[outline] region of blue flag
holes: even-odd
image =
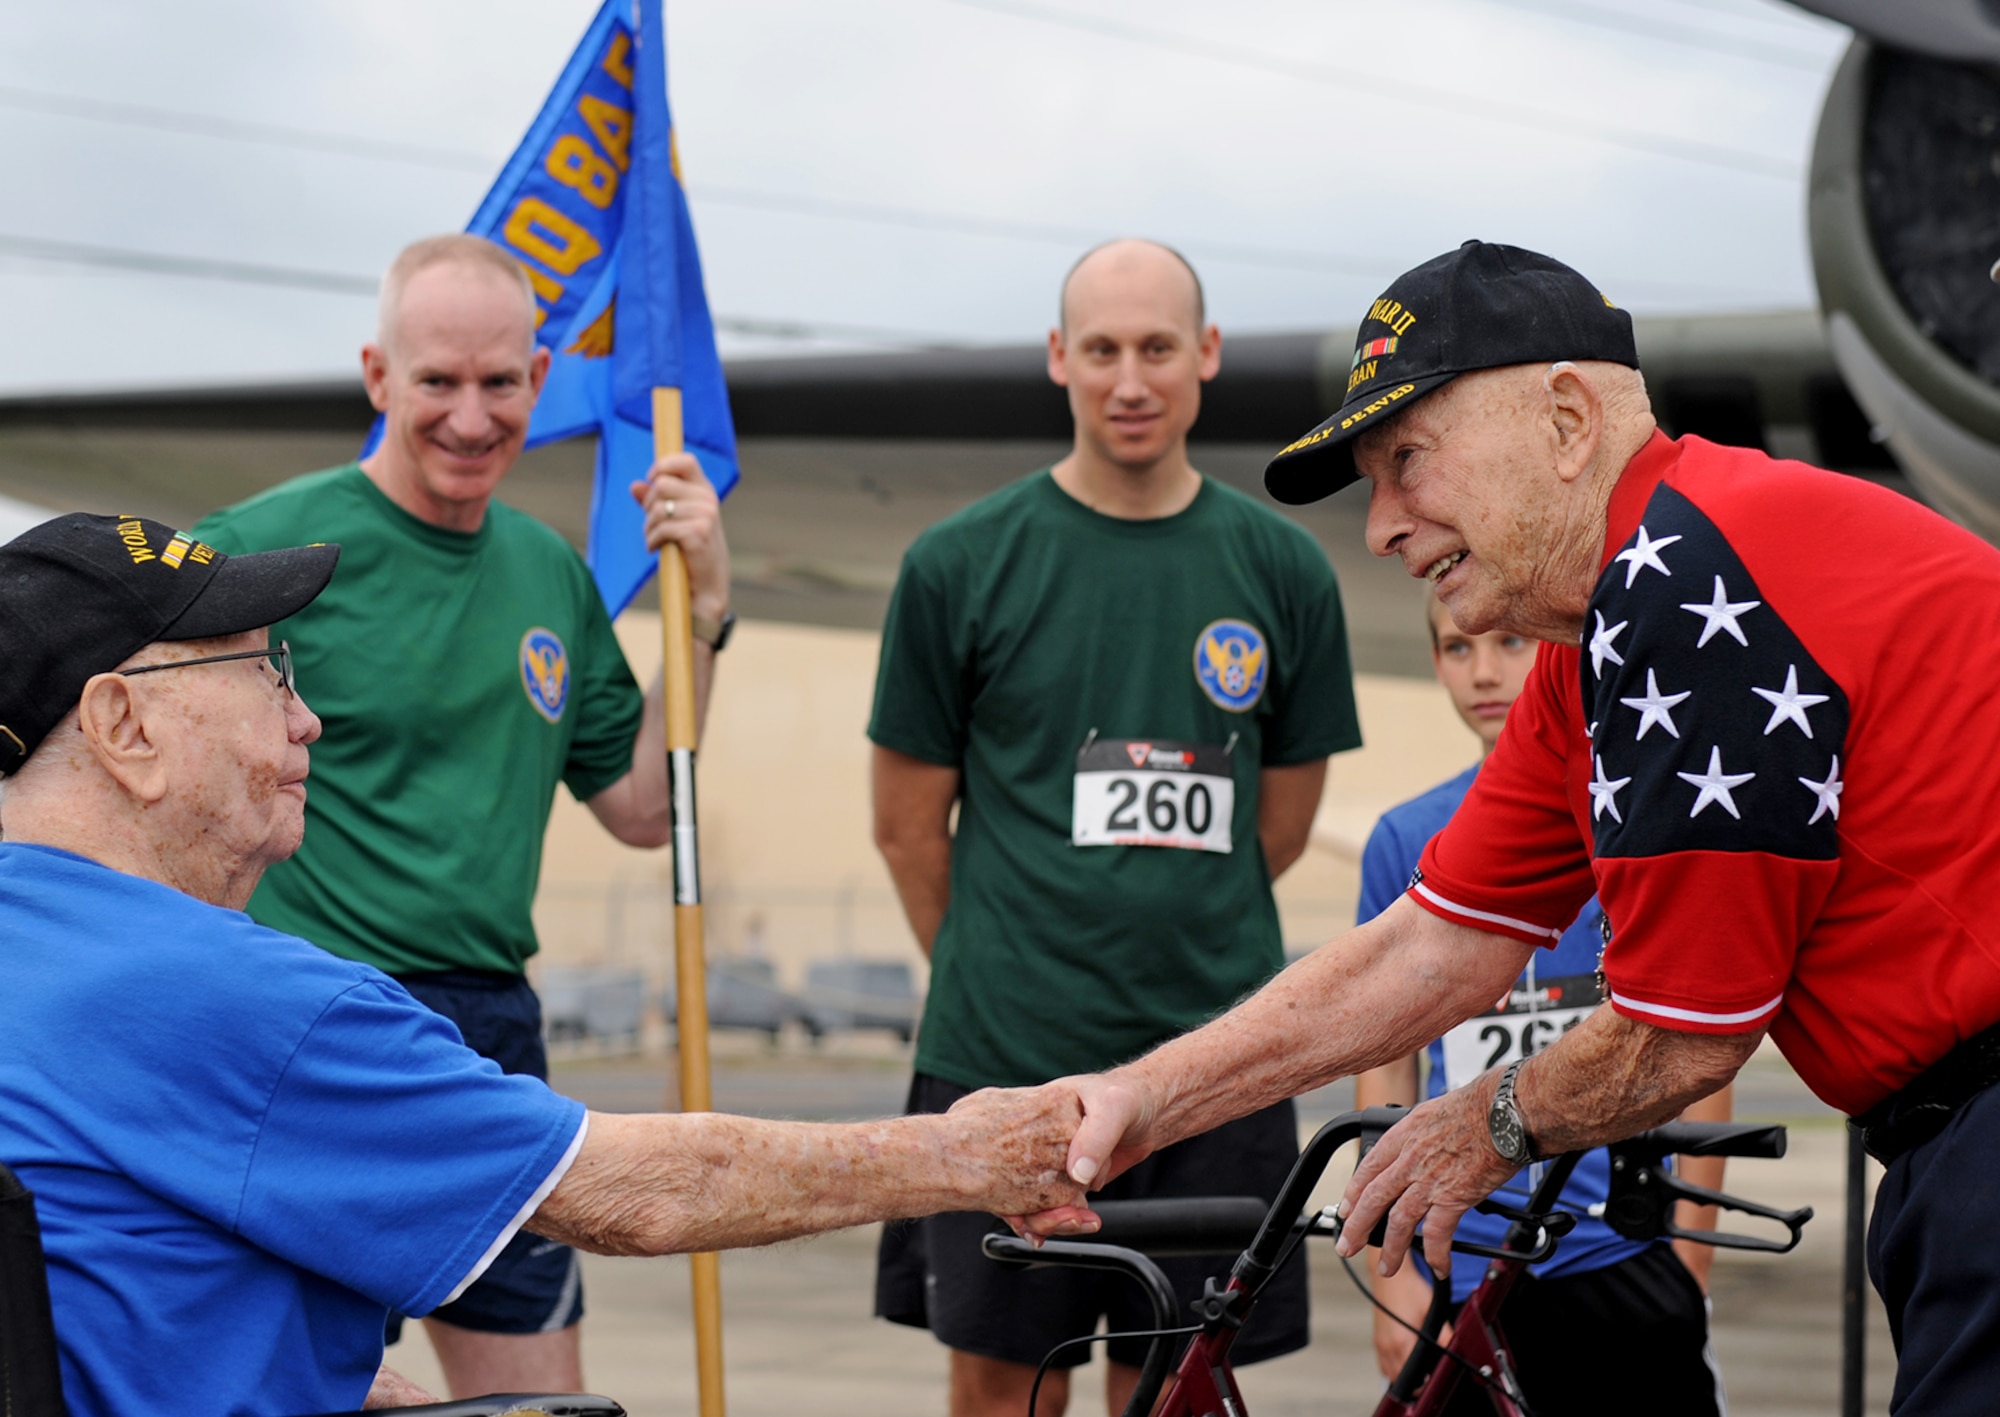
[[[739,479],[734,430],[688,208],[680,181],[667,96],[662,0],[605,0],[528,132],[466,228],[499,244],[521,262],[536,292],[538,340],[553,352],[550,372],[528,430],[528,447],[593,433],[599,437],[587,555],[605,604],[614,617],[638,594],[658,564],[643,542],[643,514],[627,490],[653,463],[651,392],[656,386],[682,389],[684,440],[719,493],[726,496]]]

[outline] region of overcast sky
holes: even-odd
[[[1203,273],[1224,334],[1350,325],[1394,274],[1471,236],[1529,244],[1571,261],[1635,311],[1757,309],[1810,303],[1801,180],[1819,104],[1847,32],[1766,0],[667,0],[671,93],[696,224],[727,355],[886,342],[1018,343],[1042,336],[1062,270],[1093,239],[1136,232],[1180,243]],[[372,279],[406,240],[463,225],[595,11],[593,0],[152,0],[0,0],[0,311],[0,391],[289,379],[347,372],[373,320],[367,296],[122,270],[20,254],[82,246]]]

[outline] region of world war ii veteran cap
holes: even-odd
[[[1266,469],[1265,487],[1278,502],[1294,505],[1315,502],[1357,479],[1350,440],[1462,373],[1484,369],[1540,362],[1599,360],[1639,367],[1631,319],[1575,270],[1546,256],[1520,248],[1474,241],[1405,272],[1371,305],[1358,330],[1343,401],[1334,416],[1279,452]]]
[[[226,636],[271,625],[309,604],[329,583],[340,547],[323,545],[231,556],[148,518],[75,514],[53,518],[0,545],[0,776],[17,771],[51,730],[75,707],[88,679],[118,666],[147,643]]]

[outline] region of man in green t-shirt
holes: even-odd
[[[538,1004],[522,972],[537,943],[530,913],[554,788],[562,782],[620,841],[648,847],[670,839],[661,682],[641,697],[586,565],[554,531],[493,497],[520,452],[551,355],[536,345],[534,295],[519,264],[485,239],[454,234],[418,242],[400,254],[383,281],[378,339],[361,352],[367,390],[386,427],[380,448],[360,462],[295,479],[207,518],[196,535],[230,554],[320,541],[343,546],[341,571],[323,595],[271,633],[289,643],[297,677],[326,725],[314,755],[303,848],[265,876],[248,909],[258,922],[389,972],[506,1071],[546,1076]],[[581,1287],[574,1252],[523,1231],[471,1286],[425,1320],[453,1395],[580,1390]],[[691,455],[661,459],[632,491],[645,505],[648,545],[680,544],[688,559],[695,623],[697,720],[705,713],[714,655],[733,621],[718,501]]]
[[[876,834],[919,944],[934,962],[909,1110],[940,1111],[971,1088],[1043,1082],[1131,1057],[1220,1011],[1275,973],[1284,959],[1271,881],[1303,853],[1330,755],[1360,743],[1336,580],[1322,552],[1301,529],[1193,469],[1185,443],[1221,351],[1192,268],[1173,251],[1145,241],[1119,241],[1089,252],[1068,275],[1049,349],[1050,377],[1069,390],[1076,442],[1065,459],[929,529],[909,549],[888,616],[871,725]],[[978,1253],[987,1216],[947,1216],[886,1230],[878,1275],[877,1314],[930,1328],[951,1350],[951,1417],[1018,1417],[1044,1352],[1110,1318],[1112,1329],[1151,1327],[1115,1276],[1002,1270]],[[1156,1156],[1117,1181],[1106,1195],[1274,1194],[1297,1156],[1296,1119],[1288,1102]],[[1269,1289],[1237,1361],[1290,1352],[1307,1341],[1303,1264]],[[1112,1342],[1108,1408],[1120,1412],[1136,1380],[1145,1340]],[[1067,1365],[1062,1358],[1044,1386],[1043,1417],[1068,1403]],[[1178,1286],[1200,1291],[1201,1261],[1167,1262]]]

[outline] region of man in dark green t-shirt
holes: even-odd
[[[1069,274],[1050,344],[1050,376],[1068,389],[1077,435],[1067,458],[929,529],[907,553],[886,624],[872,721],[876,835],[933,975],[915,1062],[911,1111],[941,1110],[971,1088],[1039,1082],[1125,1060],[1212,1016],[1266,980],[1284,961],[1271,881],[1303,852],[1330,755],[1360,743],[1337,583],[1322,551],[1298,526],[1194,471],[1185,448],[1204,382],[1219,369],[1220,335],[1204,318],[1199,281],[1182,257],[1153,243],[1123,240],[1090,252]],[[1090,1331],[1107,1312],[1113,1329],[1151,1326],[1111,1279],[1073,1271],[1012,1272],[982,1260],[977,1245],[987,1217],[947,1216],[885,1231],[876,1298],[879,1315],[928,1327],[952,1349],[951,1417],[1015,1417],[1026,1403],[1037,1363],[1054,1342]],[[1298,1153],[1289,1102],[1153,1158],[1114,1184],[1111,1195],[1274,1194]],[[1305,1343],[1305,1274],[1298,1264],[1268,1291],[1238,1361],[1290,1351]],[[1109,1410],[1122,1410],[1146,1344],[1112,1343]],[[1057,1367],[1042,1390],[1057,1412],[1068,1402],[1067,1367]],[[1201,1262],[1175,1278],[1199,1291]]]
[[[258,922],[391,973],[505,1070],[546,1076],[538,1004],[522,973],[537,944],[530,913],[555,786],[563,783],[622,842],[659,847],[670,838],[660,681],[641,697],[586,565],[554,531],[493,498],[519,453],[551,356],[534,342],[535,297],[519,265],[484,239],[456,234],[415,243],[399,256],[384,279],[378,340],[362,350],[367,392],[386,423],[380,448],[361,462],[299,478],[208,517],[196,534],[229,554],[324,541],[342,546],[341,570],[324,595],[271,633],[289,642],[298,680],[325,724],[314,754],[303,848],[265,875],[248,908]],[[581,1389],[581,1290],[573,1252],[523,1231],[471,1286],[426,1320],[453,1395]],[[691,456],[662,459],[632,492],[644,502],[649,546],[675,542],[687,553],[696,626],[697,719],[705,713],[714,654],[728,630],[728,564],[717,499]]]

